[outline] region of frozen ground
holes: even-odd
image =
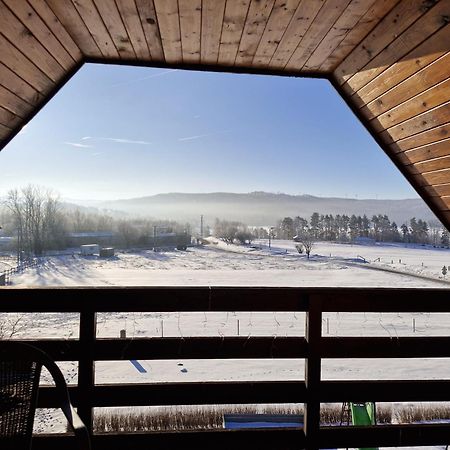
[[[258,243],[259,249],[231,245],[212,239],[211,244],[204,247],[190,248],[186,252],[172,251],[157,253],[150,251],[118,252],[115,258],[104,259],[74,255],[48,257],[38,269],[28,269],[22,274],[14,276],[12,281],[14,286],[91,285],[143,286],[166,285],[189,286],[216,285],[252,286],[354,286],[439,287],[448,286],[441,273],[442,266],[450,264],[450,250],[419,247],[406,247],[399,245],[379,245],[369,246],[338,244],[323,242],[316,244],[309,261],[304,254],[299,256],[292,241],[275,241],[270,250],[265,242]]]
[[[13,286],[92,285],[192,285],[320,286],[449,287],[441,273],[442,265],[450,265],[450,251],[417,246],[387,245],[364,246],[327,243],[316,243],[310,260],[296,252],[293,242],[285,241],[274,241],[270,250],[266,241],[257,243],[259,248],[242,247],[211,240],[211,244],[201,248],[190,248],[187,252],[173,251],[157,253],[146,251],[118,252],[116,257],[111,260],[74,255],[48,257],[42,266],[12,277]],[[125,329],[128,336],[137,337],[227,335],[243,335],[304,336],[304,313],[202,313],[169,314],[131,313],[101,314],[98,318],[98,337],[118,337],[121,329]],[[295,380],[304,378],[304,361],[300,360],[194,360],[138,361],[147,372],[141,373],[128,361],[97,362],[96,367],[96,383],[168,382],[203,380]],[[329,313],[324,315],[322,332],[324,336],[429,336],[450,335],[450,314],[349,314]],[[354,379],[450,379],[450,359],[429,358],[412,360],[388,359],[323,360],[322,378],[329,380]],[[18,336],[63,337],[77,337],[78,316],[74,314],[35,314],[22,317]],[[61,363],[69,382],[76,382],[77,370],[76,363]]]

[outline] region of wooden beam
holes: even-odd
[[[202,0],[201,17],[201,62],[207,64],[216,64],[218,60],[220,41],[226,0]]]
[[[182,61],[181,36],[178,6],[177,0],[154,0],[154,4],[162,42],[162,46],[166,63],[176,63]]]
[[[249,66],[252,62],[272,11],[275,1],[273,0],[252,0],[248,12],[235,61],[235,65]]]
[[[113,42],[118,55],[124,59],[135,59],[136,55],[123,21],[115,0],[94,0],[96,6],[101,17],[107,28]]]
[[[221,39],[220,43],[218,60],[218,64],[224,67],[234,65],[245,22],[250,4],[250,0],[227,0],[224,15]]]
[[[188,63],[200,63],[201,35],[202,11],[202,0],[179,0],[180,27],[181,35],[183,62]]]

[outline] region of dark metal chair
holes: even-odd
[[[88,431],[71,404],[66,383],[60,370],[53,360],[44,352],[33,346],[12,341],[0,341],[0,449],[5,450],[30,450],[33,424],[36,407],[41,369],[43,365],[49,372],[54,380],[60,408],[64,414],[77,439],[80,450],[90,450],[90,440]]]

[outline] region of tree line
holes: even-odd
[[[299,216],[293,217],[286,217],[278,221],[277,225],[271,228],[272,238],[292,240],[295,236],[300,236],[306,233],[316,240],[348,242],[360,238],[369,238],[379,242],[399,242],[425,244],[448,247],[450,241],[448,232],[437,220],[428,222],[414,217],[399,226],[395,221],[391,221],[387,215],[379,214],[369,218],[365,215],[344,215],[320,214],[316,212],[308,219]],[[268,239],[268,228],[259,227],[252,232],[258,238]]]
[[[174,221],[116,218],[105,213],[91,212],[84,212],[77,209],[68,210],[61,202],[58,194],[45,188],[30,185],[24,188],[10,190],[0,205],[0,224],[3,234],[14,238],[13,247],[24,258],[30,256],[40,256],[49,251],[66,249],[71,243],[71,235],[75,233],[98,232],[112,232],[112,244],[123,247],[144,246],[151,243],[154,232],[163,228],[166,232],[190,233],[190,224],[180,224]]]

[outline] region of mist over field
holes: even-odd
[[[233,193],[220,192],[216,193],[169,193],[124,200],[89,202],[89,206],[94,206],[98,208],[123,212],[131,215],[185,221],[197,221],[200,215],[204,215],[205,220],[213,220],[217,217],[240,221],[253,226],[266,226],[272,224],[286,216],[294,216],[309,217],[315,212],[322,214],[329,214],[366,215],[370,217],[375,214],[386,214],[392,220],[400,224],[414,217],[428,221],[435,220],[435,216],[422,199],[405,199],[397,200],[375,199],[357,199],[322,197],[307,195],[291,195],[280,193],[254,192],[250,193]]]

